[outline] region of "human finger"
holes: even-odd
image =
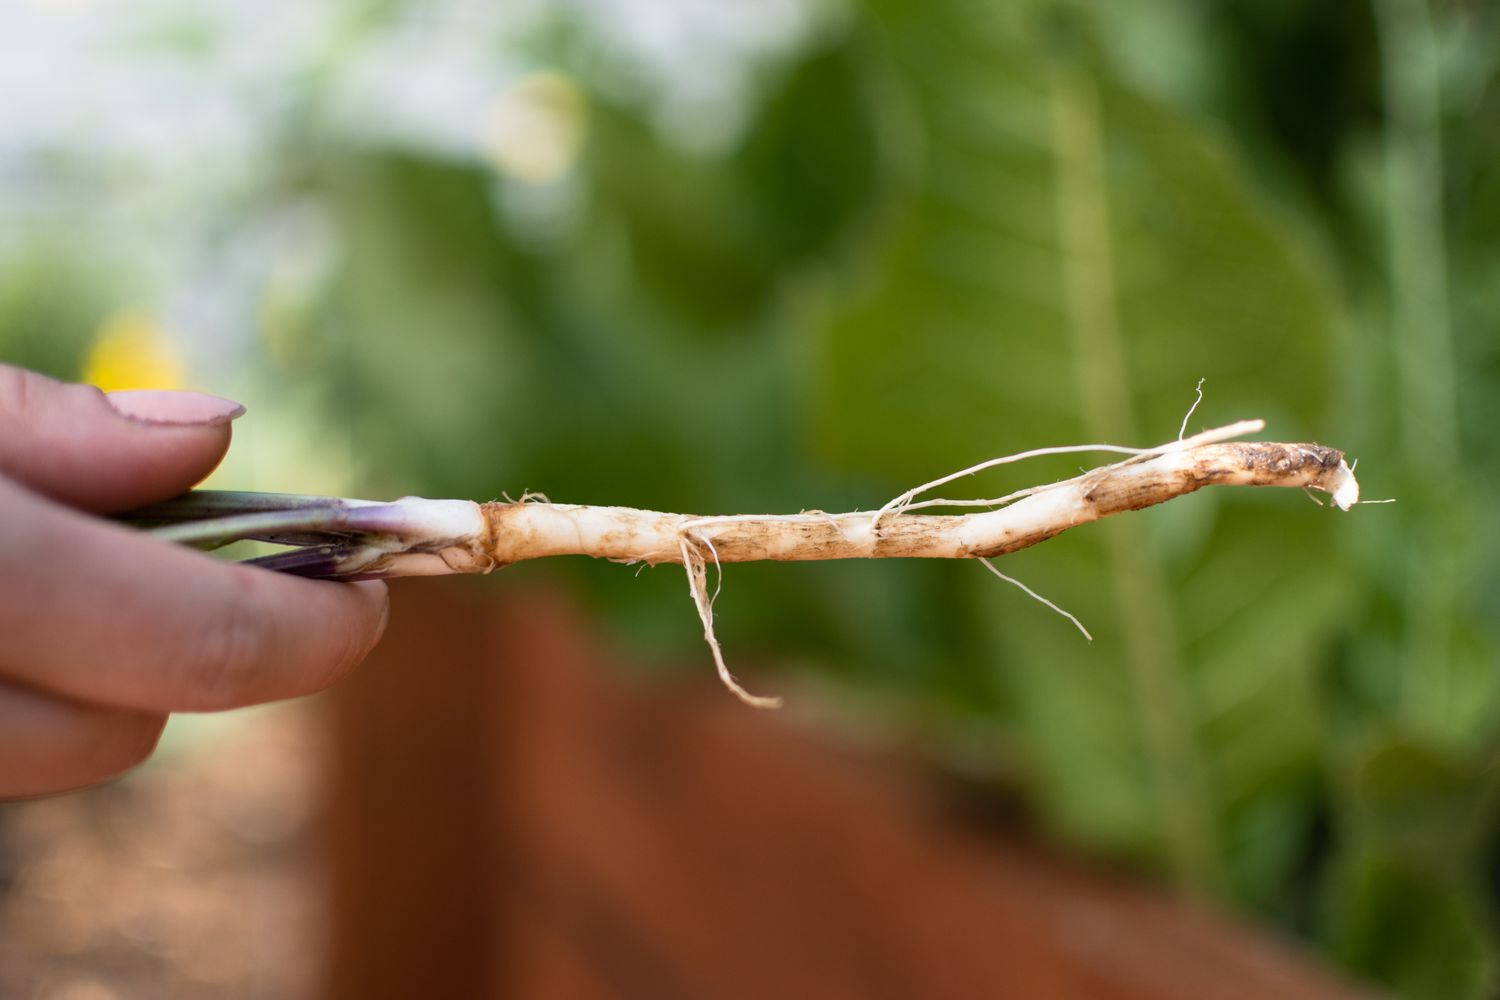
[[[111,779],[145,760],[155,747],[167,719],[165,714],[111,708],[72,702],[34,690],[0,681],[0,799],[22,798],[76,789]]]
[[[207,476],[223,457],[230,440],[229,423],[244,411],[237,402],[197,393],[138,391],[104,394],[95,387],[58,381],[18,368],[0,364],[0,473],[62,503],[94,511],[119,511],[176,496]]]

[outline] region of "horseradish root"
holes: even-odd
[[[408,497],[391,503],[317,497],[201,491],[128,515],[128,519],[169,540],[209,547],[250,538],[290,546],[290,550],[248,561],[266,568],[310,577],[356,579],[485,572],[521,561],[549,556],[585,555],[621,563],[682,564],[721,679],[741,698],[760,707],[778,703],[746,693],[729,674],[714,634],[706,565],[756,561],[902,558],[989,559],[1032,546],[1080,524],[1158,504],[1212,485],[1293,487],[1326,492],[1343,511],[1359,502],[1359,486],[1341,452],[1321,445],[1231,441],[1264,428],[1262,421],[1244,421],[1149,449],[1094,445],[1046,448],[988,461],[905,492],[874,512],[702,516],[617,507],[562,504],[526,497],[516,502],[481,503]],[[989,468],[1034,456],[1086,451],[1122,452],[1130,457],[1068,479],[986,500],[918,499],[925,492]],[[986,507],[983,511],[959,514],[914,514],[913,508]]]

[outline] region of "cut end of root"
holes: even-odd
[[[1337,469],[1329,485],[1332,503],[1341,510],[1347,511],[1359,502],[1360,490],[1352,469],[1346,462],[1341,460]]]

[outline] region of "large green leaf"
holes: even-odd
[[[844,466],[916,482],[992,455],[1039,445],[1100,441],[1147,443],[1172,437],[1199,377],[1210,395],[1195,424],[1264,415],[1279,439],[1316,438],[1325,418],[1333,308],[1304,250],[1209,132],[1133,89],[1109,69],[1068,21],[959,3],[920,4],[890,0],[873,10],[868,47],[883,59],[883,82],[898,99],[886,127],[892,176],[887,240],[856,301],[828,329],[819,400],[821,443]],[[1263,886],[1290,871],[1318,767],[1318,711],[1309,674],[1347,596],[1332,536],[1340,527],[1295,495],[1199,495],[1162,509],[1079,530],[1011,562],[1023,578],[1080,615],[1096,633],[1094,645],[1005,591],[985,591],[987,645],[976,648],[974,670],[998,670],[1013,696],[1039,799],[1056,825],[1085,842],[1163,862],[1183,881],[1212,888]],[[1037,467],[988,489],[993,493],[1068,473],[1076,463]],[[1268,809],[1286,817],[1293,834],[1270,846],[1253,834]],[[976,572],[973,586],[995,586]]]

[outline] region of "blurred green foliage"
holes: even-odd
[[[1158,872],[1308,937],[1353,973],[1408,997],[1480,997],[1495,990],[1500,573],[1494,501],[1500,465],[1500,45],[1496,4],[1404,0],[1316,4],[1143,0],[1115,3],[868,0],[827,17],[757,70],[742,132],[725,148],[700,149],[664,129],[610,37],[561,15],[524,48],[533,66],[563,71],[588,95],[582,154],[565,175],[538,183],[480,159],[356,139],[329,125],[314,74],[254,195],[226,211],[230,231],[289,205],[312,206],[326,225],[331,264],[291,290],[268,285],[257,384],[315,395],[327,424],[347,429],[365,493],[489,497],[530,488],[560,500],[716,512],[873,507],[910,484],[1009,450],[1090,440],[1145,444],[1171,437],[1200,377],[1208,395],[1194,426],[1263,415],[1278,440],[1324,439],[1362,457],[1365,492],[1401,502],[1331,517],[1290,495],[1221,490],[1078,531],[1015,557],[1007,568],[1080,615],[1096,633],[1093,645],[969,565],[744,566],[731,571],[718,627],[732,660],[787,664],[763,689],[817,673],[848,713],[868,715],[962,768],[1021,784],[1041,823],[1075,845]],[[0,348],[8,358],[69,376],[112,292],[81,246],[25,244],[0,276]],[[506,574],[568,573],[615,629],[665,662],[702,659],[678,576],[585,566],[519,568]],[[402,8],[399,4],[351,15],[347,48]],[[1064,461],[1018,473],[990,494],[1073,471]]]

